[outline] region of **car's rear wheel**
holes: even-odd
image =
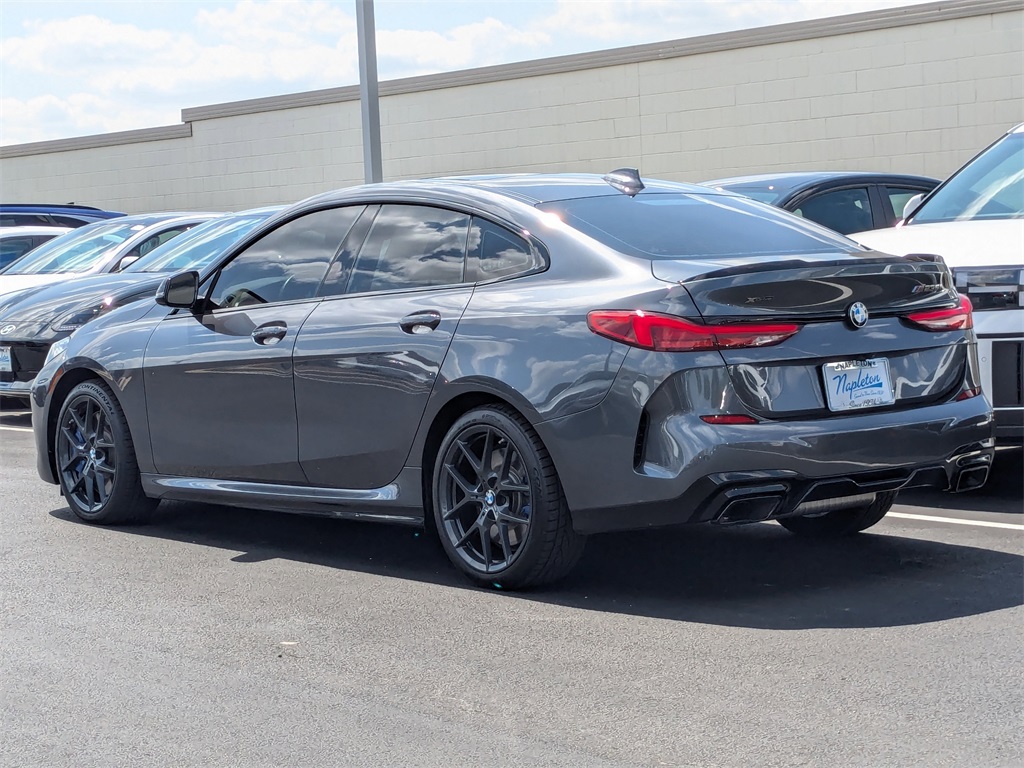
[[[511,408],[496,405],[476,409],[462,416],[450,428],[439,449],[433,475],[433,505],[436,528],[447,555],[457,567],[477,583],[517,590],[549,583],[567,574],[581,556],[585,538],[575,531],[551,457],[529,423]]]
[[[63,494],[73,513],[80,518],[93,523],[112,524],[139,520],[151,512],[158,502],[144,495],[132,440],[122,409],[108,389],[98,381],[86,381],[73,388],[63,403],[58,420],[55,443],[58,479]]]
[[[862,531],[881,521],[891,508],[896,496],[896,492],[877,493],[874,499],[868,506],[838,510],[815,516],[781,518],[777,521],[790,532],[801,535],[824,537],[848,535]]]

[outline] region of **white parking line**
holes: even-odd
[[[0,430],[16,431],[25,432],[32,432],[32,427],[20,427],[12,426],[0,425]]]
[[[954,524],[996,528],[1024,531],[1024,525],[1018,524],[994,522],[962,519],[934,516],[892,512],[888,512],[887,517]]]

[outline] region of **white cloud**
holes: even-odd
[[[558,0],[556,12],[535,23],[534,28],[553,35],[569,35],[601,42],[611,47],[684,38],[739,29],[875,10],[881,8],[925,2],[929,0],[808,0]]]
[[[44,95],[26,99],[0,98],[0,144],[9,145],[58,138],[106,133],[145,127],[171,124],[178,121],[179,111],[172,107],[136,107],[126,112],[115,100],[86,93],[76,93],[63,97]]]
[[[214,81],[227,85],[236,80],[337,83],[339,78],[352,77],[356,70],[353,49],[355,39],[329,39],[322,43],[311,34],[301,35],[295,23],[290,31],[275,26],[276,18],[261,12],[258,16],[267,26],[249,25],[245,30],[249,40],[240,45],[238,32],[229,19],[221,19],[232,40],[202,41],[191,35],[174,35],[164,30],[148,30],[89,15],[38,25],[29,36],[5,39],[1,58],[10,70],[66,78],[72,72],[76,81],[88,80],[99,93],[112,93],[152,90],[169,94]]]
[[[196,25],[206,33],[238,46],[271,46],[300,50],[313,40],[334,43],[343,38],[355,40],[356,30],[354,15],[342,11],[338,5],[315,0],[311,2],[297,2],[293,0],[279,0],[259,2],[242,0],[231,9],[200,10],[196,15]]]
[[[112,20],[125,5],[94,3],[92,13],[69,17],[41,2],[19,35],[5,35],[0,46],[0,93],[5,108],[0,142],[7,144],[174,123],[185,107],[354,84],[358,80],[355,20],[347,4],[317,0],[241,0],[232,5],[204,6],[201,2],[164,4],[153,22],[130,23]],[[555,3],[510,0],[504,4],[442,3],[438,6],[463,19],[485,11],[485,17],[458,24],[432,18],[424,25],[423,5],[416,5],[418,23],[432,28],[377,27],[378,68],[381,79],[447,71],[690,36],[916,2],[924,0],[710,0],[559,0]],[[56,18],[41,21],[48,12]]]
[[[524,58],[520,53],[526,49],[532,55],[550,40],[549,35],[516,28],[493,17],[482,21],[458,26],[444,33],[427,30],[376,30],[377,57],[394,59],[393,65],[404,68],[410,67],[433,72],[479,67]]]

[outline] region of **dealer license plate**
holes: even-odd
[[[12,367],[11,348],[6,346],[0,346],[0,372],[12,372]]]
[[[831,411],[845,411],[893,404],[895,400],[889,369],[888,361],[885,357],[866,360],[853,360],[828,363],[823,366],[824,379],[828,405]]]

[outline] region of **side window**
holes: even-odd
[[[27,213],[13,213],[5,212],[0,215],[0,226],[51,226],[53,225],[49,218],[43,214]]]
[[[153,250],[194,226],[190,224],[173,228],[153,235],[149,237],[134,247],[125,257],[138,257],[145,256]]]
[[[305,299],[314,296],[329,264],[362,208],[358,207],[344,207],[317,211],[287,222],[248,247],[222,268],[211,289],[208,300],[212,309]]]
[[[883,197],[887,196],[892,208],[892,214],[895,220],[903,219],[903,211],[908,201],[917,194],[925,194],[928,190],[904,188],[885,186]]]
[[[541,266],[540,259],[525,239],[502,227],[489,221],[475,217],[470,228],[468,251],[469,279],[474,282],[479,282],[527,272]]]
[[[867,188],[852,188],[826,192],[805,200],[793,212],[842,234],[848,234],[872,229],[874,227]]]
[[[465,214],[423,205],[383,205],[370,229],[357,258],[347,292],[355,293],[464,283],[466,244],[470,217]]]
[[[52,216],[54,225],[75,228],[100,220],[101,219],[89,220],[58,215]]]
[[[41,243],[40,238],[29,237],[13,236],[5,239],[0,244],[0,266],[5,266]]]

